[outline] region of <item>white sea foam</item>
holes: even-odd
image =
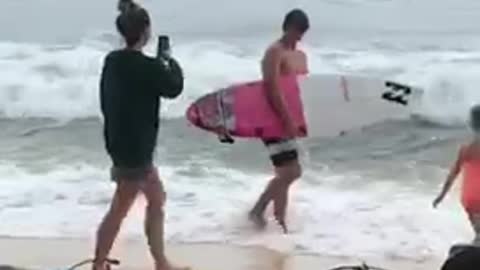
[[[112,47],[104,41],[91,39],[87,40],[76,46],[50,47],[33,44],[22,44],[6,42],[0,43],[0,67],[3,71],[0,86],[0,114],[10,118],[25,117],[50,117],[60,119],[99,117],[98,94],[98,81],[103,58]],[[309,56],[310,70],[314,73],[350,73],[392,78],[424,88],[426,92],[419,114],[434,121],[446,124],[457,124],[464,120],[469,107],[476,102],[480,102],[480,95],[478,90],[477,65],[480,55],[478,51],[425,51],[401,52],[362,50],[347,50],[312,47],[306,44],[305,49]],[[246,50],[240,45],[236,46],[225,42],[215,41],[198,41],[174,45],[174,52],[184,67],[186,80],[185,92],[177,99],[164,102],[162,112],[164,117],[181,117],[190,103],[202,95],[235,82],[258,79],[260,75],[258,63],[262,53],[262,47],[267,43],[250,44],[254,49]],[[152,43],[146,51],[151,55],[154,49]]]
[[[246,213],[267,180],[267,175],[253,175],[225,168],[209,169],[209,177],[199,179],[181,174],[182,168],[162,167],[160,171],[168,192],[167,215],[167,233],[169,241],[179,242],[227,241],[242,244],[258,244],[286,251],[317,252],[324,254],[357,256],[378,255],[393,256],[417,259],[442,254],[451,243],[470,239],[467,220],[458,207],[453,196],[435,213],[430,207],[432,192],[425,193],[398,183],[369,179],[354,172],[338,175],[322,172],[307,171],[305,179],[294,186],[291,197],[289,222],[292,232],[289,237],[280,237],[280,229],[272,222],[265,232],[258,232],[246,221]],[[107,168],[98,168],[80,164],[57,167],[46,173],[33,173],[5,163],[0,168],[0,235],[19,236],[92,236],[100,219],[107,209],[114,185],[107,180]],[[135,205],[126,223],[123,235],[127,237],[138,237],[142,235],[142,226],[144,199],[140,199]],[[361,187],[354,190],[344,188],[346,184]]]
[[[197,1],[172,2],[165,9],[165,3],[143,1],[151,10],[157,29],[181,33],[189,38],[177,42],[177,33],[172,33],[173,51],[185,70],[186,89],[180,98],[163,103],[162,116],[172,118],[181,117],[189,104],[201,95],[231,83],[259,78],[259,60],[268,42],[264,33],[273,37],[285,10],[300,5],[308,11],[312,19],[312,33],[306,39],[305,49],[309,57],[310,70],[315,73],[352,73],[391,78],[422,87],[427,91],[416,114],[433,122],[447,125],[464,123],[467,110],[474,102],[480,102],[480,93],[477,89],[480,53],[476,24],[478,3],[472,0],[424,1],[379,1],[375,0],[255,2],[256,10],[252,12],[251,5],[243,2],[233,4],[217,0],[214,9]],[[436,212],[430,206],[436,190],[427,190],[414,184],[407,185],[400,179],[379,179],[354,171],[314,171],[306,164],[304,177],[293,188],[288,221],[293,232],[287,237],[280,236],[279,228],[272,221],[265,232],[256,232],[246,220],[246,214],[270,176],[216,166],[219,160],[206,160],[201,154],[203,164],[189,168],[161,166],[160,171],[168,192],[167,213],[167,237],[172,242],[227,241],[243,244],[260,244],[284,251],[292,250],[361,257],[371,254],[420,260],[431,255],[443,256],[453,242],[468,241],[473,236],[454,192]],[[117,35],[110,33],[99,36],[92,36],[70,45],[44,45],[36,43],[0,41],[0,67],[2,74],[0,85],[0,116],[23,122],[20,117],[49,117],[63,120],[99,116],[98,95],[99,74],[105,54],[119,44]],[[19,236],[92,236],[109,203],[114,187],[108,179],[108,168],[76,163],[76,161],[34,171],[25,167],[31,160],[1,160],[0,165],[0,235]],[[7,25],[15,21],[16,27],[2,29],[4,38],[50,41],[77,39],[86,32],[111,27],[114,10],[110,4],[91,0],[72,4],[61,1],[42,1],[29,4],[28,9],[14,1],[1,14]],[[144,200],[140,198],[126,221],[122,234],[134,237],[141,236]],[[24,147],[14,135],[8,139],[15,151],[37,151],[33,157],[43,157],[47,152],[44,148]],[[59,9],[58,14],[73,19],[65,26],[57,29],[58,17],[39,19],[39,15],[50,14],[52,6]],[[434,167],[423,170],[434,173],[416,182],[441,181],[447,172]],[[34,22],[18,23],[20,11],[25,15],[32,15]],[[155,51],[155,44],[149,44],[148,55]],[[86,7],[93,16],[85,21]],[[432,6],[437,7],[439,12],[431,13]],[[365,170],[384,170],[374,166]],[[200,166],[205,173],[194,172]],[[60,31],[44,32],[46,28]],[[70,133],[62,131],[60,137]],[[34,134],[27,139],[36,140]],[[233,35],[235,40],[226,40]]]

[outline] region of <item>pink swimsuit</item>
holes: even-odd
[[[461,200],[464,207],[467,213],[480,213],[480,159],[473,158],[465,160],[462,167],[463,171],[463,182]]]

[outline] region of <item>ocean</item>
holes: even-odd
[[[292,189],[288,221],[292,231],[289,237],[293,252],[356,257],[369,256],[421,260],[445,255],[451,244],[468,241],[474,236],[458,200],[458,187],[454,190],[437,211],[430,205],[439,191],[460,144],[470,136],[465,122],[470,106],[480,101],[480,29],[477,24],[480,2],[473,0],[302,0],[226,1],[222,0],[161,2],[143,0],[142,4],[152,13],[154,35],[167,34],[171,37],[173,54],[185,69],[186,87],[179,99],[163,101],[156,162],[168,193],[166,235],[170,243],[214,242],[271,246],[280,230],[273,225],[264,232],[254,231],[245,216],[271,176],[271,167],[266,150],[256,140],[239,140],[233,145],[220,144],[214,136],[187,125],[183,116],[187,106],[197,97],[230,83],[260,78],[259,61],[265,48],[280,35],[282,17],[290,8],[301,7],[309,14],[312,26],[301,45],[307,54],[312,73],[346,73],[387,78],[422,87],[425,91],[421,104],[409,117],[381,122],[338,138],[306,139],[301,141],[304,175]],[[3,0],[0,12],[0,165],[0,235],[12,237],[92,237],[101,218],[107,209],[115,186],[108,178],[109,162],[104,149],[98,97],[99,74],[104,55],[122,45],[114,27],[116,1]],[[139,199],[125,223],[120,237],[141,238],[144,200]],[[147,54],[154,55],[156,42],[155,37],[145,50]]]

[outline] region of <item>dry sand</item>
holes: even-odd
[[[301,270],[326,270],[342,264],[358,264],[359,260],[350,258],[328,257],[309,255],[287,255],[264,248],[258,247],[243,247],[225,244],[187,244],[183,245],[168,245],[167,250],[169,257],[177,264],[191,266],[192,270]],[[46,239],[24,238],[0,238],[0,265],[7,265],[20,268],[37,269],[63,269],[77,262],[92,256],[93,244],[92,239]],[[119,239],[115,246],[111,257],[121,259],[121,265],[113,269],[154,269],[144,241]],[[428,261],[418,262],[403,260],[398,258],[389,260],[372,258],[361,258],[370,264],[383,267],[390,270],[440,270],[441,259],[432,259]],[[90,265],[79,268],[82,269],[90,269]]]

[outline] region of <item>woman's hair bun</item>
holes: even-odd
[[[132,0],[119,0],[118,5],[118,9],[120,12],[121,13],[125,13],[134,9],[142,8],[139,5]]]

